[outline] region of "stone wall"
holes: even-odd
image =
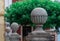
[[[2,16],[0,16],[0,41],[4,41],[4,17]]]
[[[0,41],[4,41],[4,15],[3,17],[4,13],[4,0],[0,0]]]

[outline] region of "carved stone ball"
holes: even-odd
[[[5,29],[8,34],[11,30],[11,28],[10,27],[6,27],[6,29]]]
[[[13,30],[15,33],[17,31],[19,27],[18,23],[14,22],[11,24],[12,31]]]
[[[48,14],[47,16],[47,14],[46,10],[43,8],[38,8],[40,7],[33,9],[31,13],[31,19],[33,23],[38,24],[44,24],[46,22]]]
[[[6,27],[10,26],[10,23],[9,22],[5,22],[6,26]]]

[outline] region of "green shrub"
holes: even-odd
[[[7,19],[6,20],[9,21],[11,24],[12,22],[16,22],[20,24],[22,24],[22,25],[31,24],[31,25],[33,24],[30,17],[31,12],[33,9],[37,7],[42,7],[43,8],[46,9],[47,13],[48,13],[48,19],[47,19],[47,22],[44,24],[43,28],[46,28],[46,27],[53,27],[53,26],[57,26],[58,25],[58,26],[60,25],[60,3],[59,2],[53,2],[49,0],[49,1],[48,0],[24,0],[24,1],[17,2],[12,4],[9,8],[6,8],[6,13],[5,13],[5,16]],[[59,24],[59,25],[58,24]]]

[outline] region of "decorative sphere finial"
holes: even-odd
[[[46,10],[43,8],[36,8],[32,10],[31,15],[31,19],[33,23],[38,24],[44,24],[46,22],[48,14],[47,16],[47,14]]]
[[[12,31],[13,30],[15,33],[17,31],[19,27],[18,23],[14,22],[11,24]]]

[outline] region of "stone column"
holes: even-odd
[[[46,22],[48,15],[45,9],[43,8],[36,8],[32,10],[31,14],[31,18],[32,22],[36,24],[36,29],[32,32],[29,34],[28,35],[26,38],[26,41],[52,41],[51,38],[51,37],[50,33],[46,32],[42,29],[43,24]]]
[[[4,15],[3,17],[4,13],[4,0],[0,0],[0,41],[4,41]]]
[[[5,41],[10,41],[9,35],[10,36],[12,34],[11,29],[10,27],[6,27],[5,37]]]
[[[19,38],[20,40],[20,36],[16,31],[18,30],[19,26],[18,24],[14,22],[14,23],[11,24],[11,29],[12,27],[13,33],[8,37],[10,37],[10,41],[20,41]]]

